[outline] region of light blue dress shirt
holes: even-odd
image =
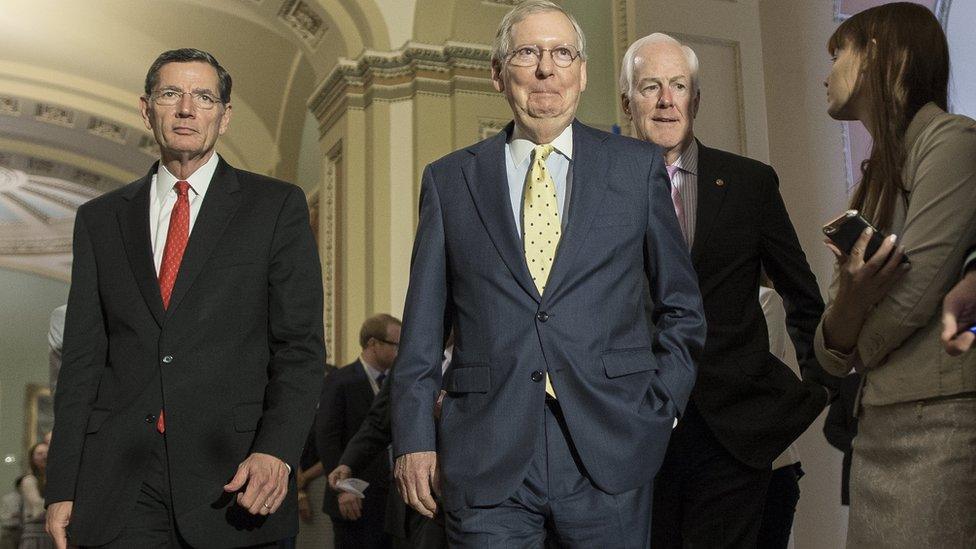
[[[525,180],[532,163],[532,151],[538,145],[526,139],[516,138],[507,143],[505,149],[507,177],[511,203],[518,235],[521,240],[523,236],[521,226],[522,218],[523,196]],[[567,181],[573,153],[573,140],[572,125],[570,125],[551,143],[556,150],[547,158],[546,167],[555,182],[558,212],[564,228],[565,226],[565,208],[568,185]]]

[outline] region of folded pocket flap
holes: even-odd
[[[471,393],[487,393],[490,388],[490,368],[487,364],[477,366],[467,366],[459,368],[452,368],[447,373],[447,379],[444,387],[448,392]]]
[[[90,413],[86,427],[86,434],[94,433],[99,430],[104,422],[112,412],[109,410],[100,410],[96,409]]]
[[[258,424],[263,414],[263,403],[249,403],[237,405],[234,409],[234,427],[237,432],[244,432],[256,430]]]
[[[601,355],[607,377],[613,378],[640,372],[658,370],[658,365],[653,353],[649,347],[610,351]]]

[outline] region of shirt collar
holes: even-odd
[[[215,172],[219,161],[219,156],[215,151],[205,164],[201,166],[186,179],[190,185],[191,191],[196,195],[201,196],[205,195]],[[174,186],[178,180],[165,166],[161,160],[158,166],[156,177],[156,192],[160,203],[164,202],[168,193],[172,191]]]
[[[359,359],[363,366],[367,374],[374,380],[384,373],[369,363],[364,357],[360,356]]]
[[[698,157],[699,149],[697,139],[692,139],[689,145],[682,153],[673,165],[678,167],[681,170],[689,173],[693,175],[697,175],[698,169]]]
[[[527,139],[520,138],[511,140],[510,145],[512,153],[512,157],[516,166],[521,165],[529,159],[533,150],[538,145]],[[572,124],[569,124],[563,131],[551,144],[554,146],[555,150],[561,154],[569,160],[572,160],[573,152],[573,137]]]

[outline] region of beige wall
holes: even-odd
[[[826,94],[823,81],[829,68],[829,59],[825,47],[827,39],[836,27],[832,0],[814,0],[803,2],[784,2],[777,0],[766,0],[760,4],[769,136],[770,160],[780,175],[782,192],[802,244],[821,287],[825,290],[831,275],[833,259],[821,242],[820,226],[847,207],[847,180],[842,139],[841,126],[826,115]],[[826,444],[821,434],[823,415],[799,441],[805,469],[808,473],[799,507],[796,528],[798,548],[840,548],[845,538],[847,510],[839,505],[841,454]]]
[[[24,402],[27,384],[48,385],[49,369],[47,336],[51,311],[67,301],[68,286],[63,282],[30,274],[0,269],[0,324],[3,328],[0,337],[0,432],[0,495],[13,489],[14,479],[25,472],[27,466],[24,454]]]

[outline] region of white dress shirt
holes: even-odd
[[[782,299],[775,290],[765,287],[759,287],[759,299],[767,324],[770,352],[783,362],[789,365],[786,328],[786,314]],[[775,469],[800,462],[800,456],[794,441],[773,463],[771,468]]]
[[[150,190],[149,223],[151,241],[155,268],[158,276],[165,248],[171,214],[178,197],[174,186],[178,180],[160,161],[157,173],[153,175]],[[220,157],[214,152],[208,161],[186,179],[190,186],[188,197],[190,209],[189,229],[191,234],[195,222],[217,166]]]

